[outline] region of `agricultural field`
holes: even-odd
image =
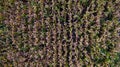
[[[120,13],[120,0],[0,0],[0,67],[120,67]]]

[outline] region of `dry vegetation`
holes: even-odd
[[[0,67],[119,67],[120,63],[120,56],[118,44],[120,40],[118,32],[119,32],[120,27],[120,23],[118,23],[118,19],[120,16],[120,0],[28,0],[28,2],[24,0],[0,0]]]

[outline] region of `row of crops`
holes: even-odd
[[[0,0],[0,67],[119,67],[120,63],[120,37],[118,33],[119,33],[120,25],[119,21],[118,21],[120,17],[120,1],[118,0]]]

